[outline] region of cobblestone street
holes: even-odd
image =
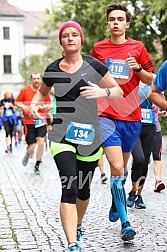
[[[67,244],[62,228],[59,216],[59,204],[61,191],[60,188],[60,183],[57,170],[49,151],[45,152],[41,166],[41,175],[34,175],[33,168],[35,161],[35,156],[31,159],[26,167],[23,167],[21,161],[25,152],[26,146],[23,142],[16,147],[13,147],[13,153],[5,153],[4,132],[2,131],[0,137],[0,234],[0,249],[9,252],[23,251],[26,252],[66,252]],[[137,232],[137,234],[133,242],[124,244],[120,238],[120,221],[113,223],[109,222],[108,217],[111,201],[109,182],[105,185],[100,182],[100,172],[97,167],[91,189],[91,197],[90,204],[83,223],[84,231],[84,245],[83,252],[113,252],[126,251],[134,252],[138,251],[147,252],[155,251],[156,252],[167,251],[167,229],[166,225],[167,207],[167,189],[159,193],[154,193],[154,186],[153,162],[151,161],[146,185],[143,194],[144,201],[147,205],[147,209],[128,208],[130,222]],[[167,136],[163,137],[163,149],[162,160],[163,166],[162,179],[167,186]],[[130,172],[125,186],[127,194],[130,189]],[[109,166],[105,159],[105,170],[109,178]],[[129,162],[129,170],[131,163],[131,159]]]

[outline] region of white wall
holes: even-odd
[[[19,73],[19,64],[21,60],[27,56],[34,54],[43,54],[43,53],[46,49],[47,41],[49,40],[41,39],[30,39],[28,38],[24,39],[24,28],[23,26],[24,22],[24,17],[0,17],[0,95],[1,97],[5,89],[6,90],[13,90],[14,93],[17,93],[19,89],[22,86],[23,80],[20,74]],[[12,59],[12,74],[4,74],[3,55],[11,55]],[[4,40],[3,37],[3,27],[9,27],[10,29],[10,39],[8,40]]]
[[[1,46],[0,55],[0,84],[4,84],[17,83],[21,81],[22,81],[22,79],[19,73],[18,64],[19,66],[19,61],[23,58],[24,58],[25,53],[24,52],[23,23],[23,18],[17,18],[13,19],[9,18],[1,18],[0,25],[0,42]],[[12,74],[4,74],[3,57],[3,55],[11,55],[12,61]],[[3,27],[9,27],[10,31],[10,38],[9,40],[3,39]]]
[[[33,54],[42,55],[46,49],[46,47],[48,40],[46,39],[47,40],[41,39],[25,39],[24,43],[25,49],[25,57],[26,57]]]

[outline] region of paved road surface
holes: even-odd
[[[43,162],[41,165],[41,176],[34,175],[33,170],[35,159],[31,159],[26,168],[22,166],[21,161],[25,151],[26,145],[23,143],[18,146],[13,148],[13,154],[5,154],[4,135],[3,130],[0,134],[0,248],[7,252],[14,252],[18,251],[31,252],[65,252],[67,245],[60,221],[59,215],[60,187],[60,182],[58,177],[58,173],[49,151],[44,153]],[[109,184],[102,185],[100,179],[100,173],[97,167],[91,189],[92,194],[89,207],[83,224],[84,228],[84,245],[83,252],[112,252],[127,251],[134,252],[138,251],[147,252],[155,251],[156,252],[167,252],[167,229],[166,225],[167,211],[167,189],[160,193],[153,193],[154,186],[153,163],[151,162],[149,169],[149,174],[143,195],[147,208],[142,210],[132,208],[128,208],[129,217],[133,226],[137,232],[136,237],[132,243],[124,244],[120,238],[120,222],[114,223],[110,223],[108,219],[108,214],[110,207],[111,198]],[[162,177],[167,186],[167,137],[163,137],[163,172]],[[130,174],[125,186],[127,193],[130,189]],[[107,175],[109,176],[109,169],[108,164],[105,159],[105,167]],[[129,167],[130,169],[131,160],[129,160]]]

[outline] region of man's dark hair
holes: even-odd
[[[31,80],[33,78],[31,77],[35,74],[39,74],[41,78],[41,74],[38,72],[33,72],[30,76]]]
[[[111,11],[118,10],[124,11],[126,14],[126,18],[127,22],[130,22],[130,20],[132,16],[132,15],[124,4],[120,3],[113,3],[109,5],[106,10],[106,17],[108,22],[108,17]]]

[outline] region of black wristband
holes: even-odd
[[[139,68],[136,70],[134,71],[139,72],[143,69],[141,65],[139,63]]]

